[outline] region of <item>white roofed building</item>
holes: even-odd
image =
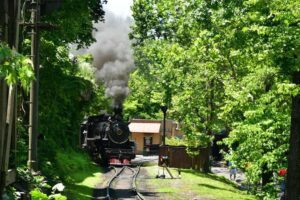
[[[136,143],[136,153],[139,154],[146,152],[148,152],[152,146],[158,145],[162,144],[163,128],[163,122],[162,120],[158,120],[136,119],[132,119],[129,125],[129,128],[132,134],[132,138]],[[182,136],[182,132],[179,131],[178,124],[173,120],[166,120],[166,137],[177,136]]]

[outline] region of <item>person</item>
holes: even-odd
[[[285,168],[283,168],[279,170],[278,175],[279,177],[283,177],[283,180],[281,181],[280,188],[280,200],[284,200],[285,198],[286,181],[287,175],[286,177],[287,171],[287,169]]]
[[[229,160],[228,164],[230,171],[229,170],[230,174],[230,180],[235,180],[236,179],[237,169],[235,165],[233,165]]]

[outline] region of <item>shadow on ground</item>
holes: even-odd
[[[226,184],[228,184],[235,188],[239,189],[239,186],[233,182],[222,176],[220,176],[213,174],[208,173],[208,174],[203,173],[199,172],[195,172],[194,170],[184,169],[180,171],[195,175],[202,178],[206,178],[213,179],[213,180],[222,182]]]

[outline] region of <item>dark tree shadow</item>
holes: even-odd
[[[237,189],[239,189],[239,186],[235,183],[222,176],[220,176],[213,174],[209,173],[207,174],[188,169],[182,169],[181,171],[186,173],[195,175],[202,178],[208,178],[216,181],[220,181],[220,182],[228,184]]]
[[[223,188],[214,186],[213,185],[205,184],[200,184],[202,183],[198,184],[198,186],[203,187],[205,187],[211,189],[218,190],[222,190],[226,191],[235,192],[234,190],[228,189]]]

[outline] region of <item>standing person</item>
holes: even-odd
[[[228,164],[230,171],[229,170],[230,174],[230,180],[235,180],[236,178],[237,169],[236,166],[229,161]]]
[[[284,200],[285,198],[286,181],[286,179],[287,169],[285,168],[283,168],[279,170],[278,175],[278,176],[283,177],[283,179],[280,185],[280,191],[281,189],[280,194],[280,200]]]

